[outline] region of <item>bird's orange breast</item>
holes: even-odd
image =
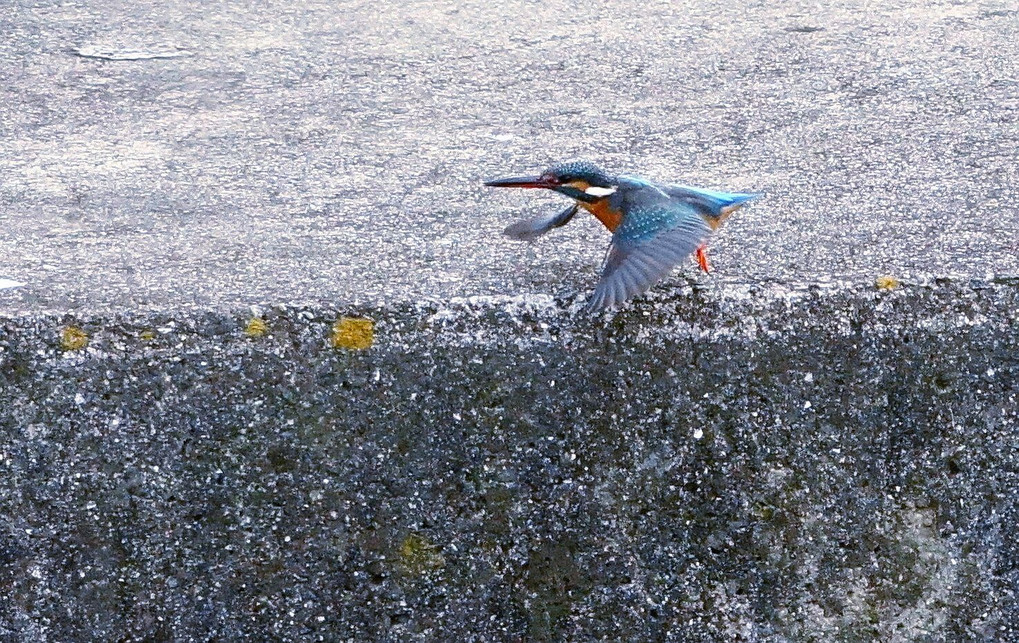
[[[580,203],[580,205],[593,214],[610,232],[614,232],[622,220],[622,212],[614,209],[609,206],[608,199],[601,199],[593,203]]]

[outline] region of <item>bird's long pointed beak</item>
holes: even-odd
[[[530,177],[512,177],[486,181],[484,185],[491,187],[539,188],[551,189],[559,186],[559,184],[550,179],[538,176]]]

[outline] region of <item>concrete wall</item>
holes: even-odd
[[[578,304],[546,298],[477,299],[414,307],[347,310],[276,308],[252,313],[148,315],[23,315],[0,320],[0,632],[5,640],[354,640],[907,641],[1018,640],[1019,506],[1019,288],[1013,280],[911,284],[886,293],[867,288],[761,288],[660,294],[617,315],[591,320],[574,311]],[[373,321],[368,327],[335,323],[343,316]]]

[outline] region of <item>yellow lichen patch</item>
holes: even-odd
[[[244,330],[244,334],[248,337],[254,339],[264,337],[268,331],[268,326],[264,319],[257,317],[252,317],[247,323]]]
[[[894,290],[900,286],[900,281],[895,277],[887,275],[876,277],[875,284],[876,288],[880,290]]]
[[[89,337],[85,331],[76,326],[67,326],[61,331],[60,342],[61,348],[66,351],[73,351],[83,349],[88,345]]]
[[[332,327],[331,341],[334,348],[353,350],[363,350],[372,346],[374,338],[374,324],[370,319],[360,318],[341,317]]]
[[[422,536],[412,532],[406,536],[400,544],[397,553],[400,567],[407,572],[414,574],[422,574],[429,571],[438,569],[444,566],[445,560],[438,547],[434,545]]]
[[[147,342],[152,341],[156,339],[157,335],[155,331],[150,329],[142,331],[139,335],[140,339]]]

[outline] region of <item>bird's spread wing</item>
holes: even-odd
[[[672,269],[690,255],[706,238],[711,230],[704,217],[693,209],[682,204],[631,213],[615,232],[600,280],[587,307],[592,312],[614,307],[643,292],[670,273]]]
[[[578,210],[579,206],[575,204],[561,212],[550,216],[542,216],[516,222],[504,229],[503,234],[516,240],[527,241],[533,240],[554,228],[563,226],[571,220]]]

